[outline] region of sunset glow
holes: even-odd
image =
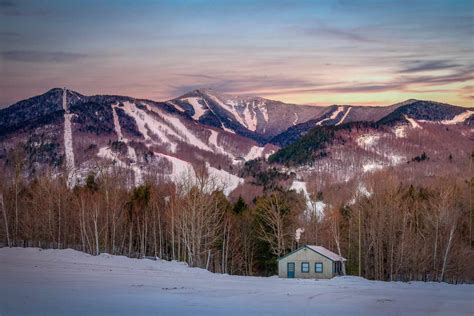
[[[51,88],[65,86],[84,94],[118,94],[157,100],[166,100],[200,87],[209,87],[225,93],[257,95],[290,103],[324,105],[332,104],[386,105],[412,98],[425,99],[465,106],[474,106],[474,1],[270,1],[99,1],[68,3],[61,1],[1,1],[0,107],[4,107],[29,96],[42,93]]]

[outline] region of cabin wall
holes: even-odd
[[[279,278],[287,278],[287,266],[288,262],[295,262],[295,278],[327,279],[333,278],[333,262],[327,258],[307,248],[303,248],[298,251],[278,261]],[[301,272],[301,262],[308,262],[310,268],[308,273]],[[315,273],[315,262],[323,263],[323,273]]]

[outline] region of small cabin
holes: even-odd
[[[335,276],[345,274],[345,266],[344,266],[346,259],[331,251],[321,246],[305,245],[286,255],[278,259],[278,272],[280,278],[300,278],[323,279],[329,279]]]

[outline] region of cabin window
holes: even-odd
[[[318,273],[323,273],[323,263],[315,263],[315,272]]]
[[[309,263],[307,262],[302,262],[301,265],[301,272],[304,273],[309,273]]]

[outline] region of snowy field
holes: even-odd
[[[183,263],[132,259],[104,254],[96,257],[72,250],[42,250],[35,248],[0,248],[0,316],[15,315],[474,315],[474,286],[415,282],[409,283],[368,281],[357,277],[341,277],[326,281],[231,276],[210,273],[201,269],[189,268]]]

